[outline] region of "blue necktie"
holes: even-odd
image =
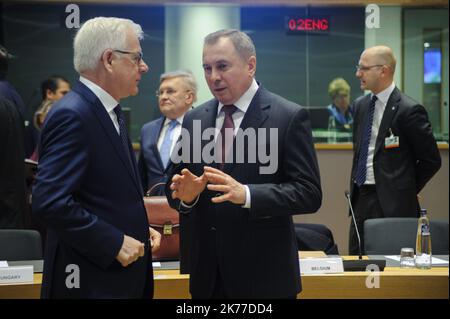
[[[363,185],[366,180],[367,168],[368,149],[369,147],[371,135],[373,119],[374,116],[375,104],[377,100],[377,96],[373,94],[371,101],[367,114],[364,127],[363,128],[363,134],[361,138],[357,168],[355,179],[355,183],[359,186]]]
[[[130,146],[129,148],[130,143],[128,137],[127,131],[123,114],[121,108],[120,104],[118,104],[114,109],[115,114],[116,114],[119,126],[119,133],[124,151],[130,163],[132,170],[133,168],[130,151]]]
[[[175,127],[176,127],[178,123],[177,120],[171,120],[168,125],[160,150],[160,156],[165,169],[166,168],[169,162],[170,155],[170,151],[173,139],[173,131]]]

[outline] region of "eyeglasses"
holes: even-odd
[[[367,71],[375,67],[381,67],[385,65],[376,65],[368,66],[356,65],[355,68],[356,66],[356,71]]]
[[[171,88],[164,90],[157,90],[155,93],[156,97],[160,98],[165,92],[168,96],[172,96],[175,95],[178,91]],[[186,92],[190,92],[190,90],[186,90]]]
[[[138,65],[143,61],[143,53],[141,52],[135,52],[119,50],[112,50],[115,52],[123,54],[128,54],[132,56],[132,59],[135,64]]]

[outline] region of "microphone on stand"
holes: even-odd
[[[353,223],[356,231],[358,242],[358,246],[359,256],[358,260],[343,260],[344,271],[366,271],[367,265],[376,265],[380,271],[383,271],[386,264],[386,260],[377,260],[369,259],[371,260],[366,259],[366,260],[362,259],[362,248],[360,234],[356,221],[355,216],[352,205],[349,192],[350,191],[346,190],[345,195],[348,201],[350,210],[352,217]]]
[[[355,227],[356,232],[358,241],[358,248],[359,256],[359,260],[362,260],[362,253],[361,240],[359,230],[356,221],[355,216],[352,205],[349,192],[347,189],[345,192],[345,195],[348,201],[352,217],[353,223]]]

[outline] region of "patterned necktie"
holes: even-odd
[[[160,150],[160,156],[163,164],[165,168],[166,168],[169,162],[171,145],[172,145],[174,129],[177,125],[178,124],[177,120],[171,120],[168,125]]]
[[[120,104],[118,104],[114,109],[115,114],[116,114],[119,126],[119,133],[124,151],[129,161],[132,168],[133,169],[132,161],[130,152],[129,141],[127,131],[123,114]]]
[[[373,94],[371,101],[367,114],[366,120],[363,129],[364,130],[361,139],[357,168],[355,180],[355,183],[359,186],[363,185],[366,180],[367,168],[368,149],[369,147],[372,129],[373,118],[374,116],[375,104],[377,100],[377,96]]]
[[[235,111],[237,110],[236,106],[232,105],[224,105],[222,108],[225,114],[223,125],[220,132],[222,140],[221,157],[221,162],[219,166],[222,171],[225,164],[225,160],[226,156],[231,148],[233,143],[228,143],[233,141],[234,135],[234,128],[235,128],[232,116]],[[227,143],[231,145],[226,145],[226,141],[230,142]]]

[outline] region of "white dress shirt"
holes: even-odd
[[[183,115],[179,117],[176,119],[177,123],[176,127],[173,129],[173,133],[171,145],[169,154],[171,154],[178,139],[181,134],[182,124],[184,117],[184,113]],[[161,147],[168,129],[169,125],[172,120],[166,117],[161,131],[157,142],[157,147],[159,152],[161,152]]]
[[[252,83],[248,90],[233,104],[237,109],[232,115],[233,120],[234,124],[234,134],[235,136],[241,124],[247,110],[259,87],[255,79],[253,79]],[[219,101],[218,109],[218,113],[216,118],[216,122],[215,141],[216,141],[219,132],[223,125],[225,116],[225,112],[222,111],[224,104]],[[246,191],[246,197],[245,204],[241,207],[246,208],[251,208],[251,198],[250,191],[247,185],[243,185]]]
[[[368,151],[368,156],[366,166],[366,178],[365,185],[371,185],[375,184],[375,180],[373,168],[373,160],[375,148],[376,141],[378,134],[379,129],[383,116],[386,106],[390,96],[395,88],[395,84],[393,81],[390,86],[376,95],[377,96],[377,100],[375,104],[374,116],[372,124],[372,128],[369,146]]]
[[[79,81],[88,87],[98,98],[102,104],[105,108],[113,123],[115,127],[118,134],[120,135],[120,130],[118,120],[116,115],[113,109],[120,103],[115,100],[112,96],[99,86],[93,82],[87,79],[80,75]]]
[[[234,134],[235,136],[241,124],[247,110],[251,102],[259,87],[255,79],[253,79],[252,83],[248,90],[233,104],[237,109],[232,115],[233,120],[234,124]],[[223,103],[219,102],[216,120],[216,124],[215,141],[216,141],[218,135],[224,123],[225,113],[222,109],[224,105]]]
[[[247,91],[233,104],[237,109],[232,115],[234,126],[235,127],[234,132],[235,136],[241,124],[247,110],[259,87],[255,79],[253,79],[252,83]],[[224,105],[223,103],[219,102],[217,115],[216,119],[215,142],[219,132],[223,125],[224,120],[225,116],[225,112],[221,112]],[[251,197],[249,187],[246,185],[242,185],[245,187],[246,199],[243,208],[251,208]],[[197,203],[199,196],[196,200],[193,205],[187,205],[183,202],[182,205],[189,208],[193,207]]]

